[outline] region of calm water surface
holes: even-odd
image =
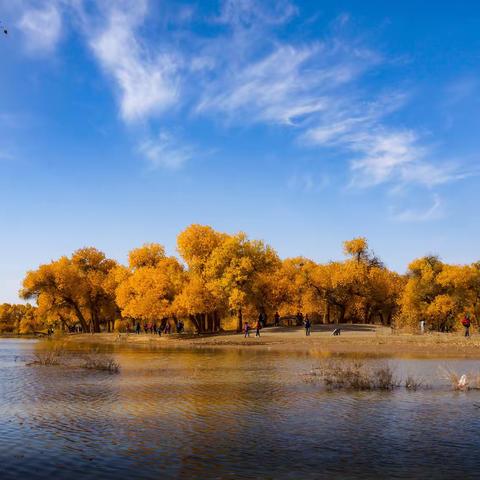
[[[400,376],[410,372],[428,379],[434,388],[425,391],[409,392],[402,389],[392,392],[345,393],[325,391],[320,385],[305,383],[301,376],[321,361],[313,356],[250,351],[246,349],[187,352],[118,348],[113,353],[123,369],[118,375],[57,367],[27,367],[25,361],[35,349],[35,341],[0,339],[0,478],[58,478],[81,479],[116,478],[262,478],[289,479],[330,478],[480,478],[480,410],[473,405],[480,401],[479,392],[453,393],[439,374],[439,366],[447,366],[459,372],[480,371],[479,361],[389,360]]]

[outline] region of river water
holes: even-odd
[[[34,340],[0,340],[0,478],[58,478],[81,479],[118,478],[236,478],[314,479],[325,478],[480,478],[480,408],[480,391],[454,392],[439,373],[439,367],[447,367],[460,373],[480,371],[480,361],[389,359],[399,376],[411,373],[426,378],[433,388],[412,392],[401,388],[391,392],[354,392],[328,391],[319,384],[304,382],[303,375],[322,360],[314,356],[253,351],[249,349],[174,351],[119,347],[112,353],[121,366],[120,374],[47,366],[26,366],[36,346]]]

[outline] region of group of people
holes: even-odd
[[[248,321],[247,320],[244,324],[244,337],[246,338],[250,336],[250,333],[251,327]],[[256,332],[256,337],[260,337],[260,330],[263,328],[260,322],[261,321],[257,321],[254,328],[255,328]]]
[[[303,314],[299,311],[296,316],[296,320],[297,326],[303,325],[305,329],[306,336],[310,336],[311,332],[312,323],[308,315],[303,316]],[[256,332],[255,336],[260,338],[260,331],[266,324],[267,315],[263,312],[259,314],[259,317],[253,328],[254,328]],[[252,328],[249,322],[247,320],[244,324],[244,337],[246,338],[250,336],[250,331]],[[277,310],[274,316],[274,326],[277,327],[280,325],[280,316]]]
[[[260,337],[260,330],[266,326],[267,322],[267,316],[265,312],[260,312],[258,319],[254,327],[256,332],[256,337]],[[244,325],[244,334],[245,338],[250,336],[250,331],[252,327],[250,325],[248,321],[246,321]],[[276,316],[278,315],[278,311],[275,315]]]
[[[157,327],[156,323],[152,322],[143,324],[143,330],[145,334],[155,334],[162,335],[162,333],[167,334],[171,334],[172,330],[171,324],[167,321],[163,327],[159,326]],[[176,333],[184,333],[184,324],[183,320],[178,320],[176,323]],[[135,327],[134,325],[134,330],[136,334],[140,334],[142,330],[141,324],[137,321]],[[130,326],[127,322],[126,330],[127,328],[127,333],[131,332]]]
[[[266,315],[262,313],[261,313],[254,327],[256,332],[255,336],[260,338],[260,331],[266,324]],[[250,331],[251,327],[248,321],[246,321],[244,325],[244,337],[246,338],[250,336]]]
[[[472,324],[472,320],[470,315],[467,311],[461,321],[462,325],[464,328],[464,336],[466,337],[470,337],[470,328]],[[425,320],[422,319],[420,322],[420,333],[424,335],[426,328],[426,324]]]

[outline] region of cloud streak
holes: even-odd
[[[146,1],[121,2],[121,6],[115,4],[107,9],[105,16],[105,26],[95,33],[89,44],[102,68],[115,83],[118,95],[122,118],[128,122],[138,121],[146,117],[158,114],[175,104],[178,97],[178,90],[176,74],[177,66],[175,56],[165,52],[152,52],[137,39],[136,28],[143,22],[148,11]]]
[[[412,209],[408,208],[397,212],[393,212],[392,219],[399,222],[424,222],[434,220],[439,218],[443,215],[441,210],[442,204],[441,200],[439,196],[435,194],[433,197],[431,206],[426,209]]]
[[[43,8],[33,7],[35,8],[28,8],[24,11],[18,24],[18,27],[23,33],[27,50],[31,53],[38,54],[44,53],[45,54],[51,53],[56,47],[61,36],[62,30],[62,18],[59,5],[55,2],[43,5]]]
[[[41,9],[27,8],[23,15],[20,24],[29,45],[36,45],[41,51],[53,51],[62,33],[62,12],[67,8],[76,13],[82,34],[99,66],[112,83],[118,102],[120,116],[127,125],[148,125],[152,121],[163,122],[180,110],[188,118],[216,120],[228,126],[260,124],[282,128],[291,132],[302,148],[333,149],[347,162],[351,187],[364,188],[388,184],[395,186],[418,184],[428,188],[462,178],[456,162],[439,160],[420,132],[408,125],[396,126],[391,117],[409,101],[409,93],[400,90],[380,91],[365,87],[365,76],[385,66],[388,61],[381,52],[369,47],[362,41],[346,33],[350,20],[346,13],[326,29],[322,38],[302,39],[284,35],[284,28],[298,19],[299,9],[287,0],[266,4],[250,0],[222,0],[215,14],[200,17],[194,8],[179,9],[177,21],[161,9],[153,16],[153,3],[146,0],[120,0],[113,2],[74,0],[58,0]],[[161,126],[162,135],[142,141],[138,149],[153,165],[178,168],[193,156],[190,146],[184,146]],[[145,33],[147,23],[156,20],[154,39]],[[193,20],[202,25],[202,29],[189,30]],[[164,22],[159,21],[158,15],[164,15]]]
[[[141,142],[138,147],[138,151],[148,160],[151,167],[156,168],[164,167],[170,169],[178,169],[194,156],[194,150],[191,146],[185,145],[177,140],[173,135],[167,132],[162,132],[155,138],[148,138]]]

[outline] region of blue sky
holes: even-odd
[[[190,223],[203,223],[228,232],[242,231],[271,243],[282,257],[304,255],[319,261],[341,258],[341,241],[357,236],[366,235],[372,248],[389,266],[403,273],[410,259],[435,252],[447,261],[460,263],[478,260],[479,215],[480,79],[480,6],[470,1],[445,2],[325,1],[200,1],[0,0],[0,19],[10,31],[0,38],[0,224],[0,301],[15,301],[25,271],[83,246],[92,245],[123,262],[129,250],[146,242],[159,241],[175,254],[175,235]]]

